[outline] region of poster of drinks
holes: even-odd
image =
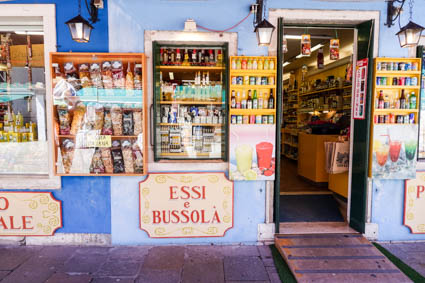
[[[260,124],[246,124],[241,125],[230,125],[229,168],[229,179],[239,181],[271,180],[275,180],[275,125],[273,124],[268,125]]]
[[[373,144],[372,169],[372,178],[391,179],[414,179],[416,176],[416,161],[418,129],[418,124],[402,124],[384,125],[374,125]]]
[[[301,54],[304,56],[310,56],[311,54],[311,42],[310,35],[308,34],[304,34],[302,35],[301,36]]]

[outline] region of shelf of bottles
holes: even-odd
[[[168,160],[226,160],[227,120],[227,44],[213,45],[183,45],[165,44],[154,42],[154,122],[155,126],[154,157],[155,161]]]
[[[276,57],[252,56],[230,56],[230,110],[229,112],[231,124],[274,124],[276,115],[275,103],[276,93]]]

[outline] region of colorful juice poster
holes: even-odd
[[[339,39],[331,39],[330,42],[330,60],[339,60],[339,48],[340,46]]]
[[[231,125],[230,128],[229,165],[229,179],[239,181],[250,180],[248,181],[263,180],[275,180],[275,125],[273,124],[268,125],[260,124],[248,124],[246,125]]]
[[[301,36],[301,54],[304,56],[310,56],[311,54],[311,42],[310,35],[308,34],[304,34],[302,35]]]
[[[372,157],[372,178],[389,179],[414,179],[416,176],[416,159],[418,131],[418,124],[378,124],[374,126]]]

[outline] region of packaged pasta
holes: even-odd
[[[105,170],[106,173],[113,173],[114,171],[112,157],[110,148],[100,148],[101,156],[101,157]]]
[[[67,107],[59,107],[57,108],[59,120],[59,131],[60,135],[68,135],[70,134],[71,126],[71,119],[69,111],[68,111]]]
[[[103,124],[102,133],[104,135],[113,135],[113,130],[111,114],[111,110],[109,109],[105,109],[104,114],[104,120]]]
[[[104,107],[100,104],[96,104],[95,107],[95,117],[94,126],[94,130],[97,130],[102,131],[103,127],[104,119]]]
[[[125,173],[134,173],[134,169],[133,154],[132,147],[130,142],[126,140],[122,142],[122,152],[124,161]]]
[[[123,135],[123,127],[122,110],[120,106],[114,105],[111,109],[111,117],[113,129],[113,134],[118,136]]]
[[[126,77],[125,82],[125,87],[127,90],[131,90],[134,89],[134,76],[132,72],[131,73],[130,63],[130,61],[128,64]]]
[[[143,173],[143,155],[137,143],[135,142],[132,147],[134,163],[134,172],[137,173]]]
[[[133,113],[133,125],[134,131],[133,131],[136,136],[143,133],[143,117],[142,115],[143,113],[141,109],[135,109]]]
[[[92,159],[92,161],[90,167],[90,172],[98,174],[105,173],[105,168],[102,159],[101,152],[99,148],[97,148],[94,153]]]
[[[135,64],[134,73],[134,89],[141,90],[142,88],[143,83],[142,74],[142,64]]]
[[[67,139],[66,138],[63,142],[61,147],[62,159],[63,164],[65,173],[70,173],[72,165],[74,150],[75,146],[73,142],[71,140]]]
[[[91,85],[90,74],[89,68],[89,64],[85,63],[79,65],[79,74],[81,85],[83,88],[92,86]]]
[[[73,135],[76,135],[81,128],[83,123],[85,114],[86,108],[84,104],[80,102],[80,103],[77,104],[74,111],[73,116],[71,127],[71,131],[69,132]]]
[[[90,66],[90,76],[92,84],[93,87],[98,88],[103,88],[102,78],[101,73],[101,67],[99,63],[92,63]]]
[[[107,61],[106,61],[102,63],[102,79],[103,87],[106,89],[112,89],[113,87],[112,73],[112,69],[111,62]]]
[[[133,135],[133,114],[131,110],[125,110],[127,111],[123,111],[123,134],[126,135]]]
[[[120,141],[116,140],[112,142],[112,146],[111,151],[113,163],[113,173],[123,173],[125,172],[124,167],[123,156],[122,154]]]
[[[112,61],[112,72],[113,86],[116,88],[124,88],[125,86],[125,80],[122,62],[120,61]]]

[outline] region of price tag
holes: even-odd
[[[111,147],[111,136],[109,135],[88,135],[87,138],[86,143],[86,147]]]
[[[169,72],[169,76],[170,80],[174,80],[174,76],[173,72]]]

